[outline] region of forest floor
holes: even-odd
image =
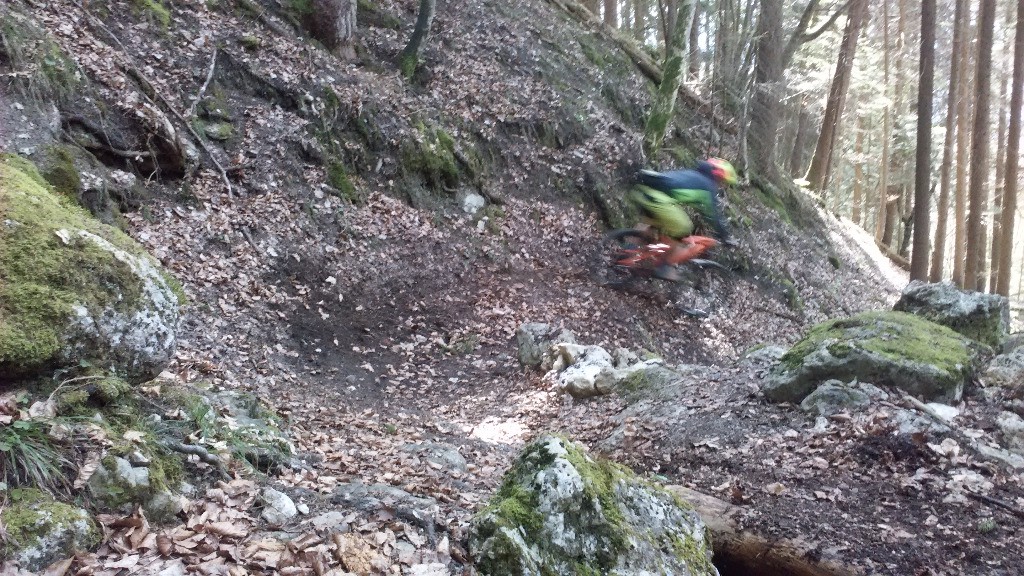
[[[309,510],[282,527],[262,523],[250,480],[237,479],[200,494],[182,522],[187,529],[216,513],[246,528],[219,532],[221,547],[198,551],[183,527],[158,528],[182,543],[171,556],[136,552],[128,524],[111,526],[109,543],[84,562],[95,574],[160,573],[175,559],[202,573],[326,573],[324,565],[366,566],[367,573],[468,574],[465,541],[469,519],[490,497],[523,444],[543,432],[558,432],[659,481],[688,486],[734,503],[745,512],[740,525],[767,538],[801,541],[808,557],[835,559],[854,573],[903,575],[1024,574],[1024,483],[947,438],[895,435],[897,402],[819,422],[793,406],[768,404],[758,391],[767,366],[744,355],[761,345],[790,345],[817,321],[890,306],[907,278],[879,255],[867,233],[824,214],[809,227],[757,202],[753,190],[732,192],[740,249],[720,255],[747,263],[743,272],[706,290],[687,291],[711,311],[707,319],[685,317],[657,282],[625,293],[602,286],[593,278],[591,252],[604,230],[583,203],[525,184],[533,173],[571,170],[579,158],[602,159],[613,172],[623,128],[593,109],[597,134],[579,146],[506,148],[499,201],[482,213],[466,214],[455,198],[442,198],[431,208],[410,208],[409,194],[384,177],[359,181],[367,195],[356,205],[325,192],[323,167],[305,162],[294,144],[306,121],[278,105],[225,89],[240,139],[231,143],[247,176],[229,199],[217,174],[206,169],[184,189],[156,186],[144,209],[127,215],[131,233],[183,282],[190,301],[176,356],[166,375],[186,387],[203,383],[255,392],[285,418],[304,465],[267,479]],[[552,96],[473,59],[534,43],[528,27],[547,18],[522,18],[496,25],[473,0],[450,1],[434,28],[446,49],[427,90],[406,90],[400,78],[366,66],[347,66],[334,88],[341,102],[357,102],[368,93],[401,110],[441,111],[473,122],[506,113],[530,116]],[[144,72],[183,109],[204,80],[213,39],[236,39],[250,33],[254,20],[210,11],[204,3],[184,0],[173,7],[178,30],[159,34],[131,19],[109,23],[124,45],[110,46],[98,30],[66,24],[82,11],[77,2],[32,3],[35,15],[100,84],[111,102],[128,102],[131,83],[113,64],[112,51],[145,55]],[[514,331],[525,322],[544,322],[571,330],[580,343],[656,354],[688,376],[645,402],[610,396],[572,402],[543,374],[519,365]],[[387,510],[355,511],[331,499],[336,486],[355,481],[386,484],[437,502],[440,514],[428,537]],[[330,70],[323,56],[302,43],[268,34],[257,55],[224,48],[277,81],[322,80]],[[992,430],[992,404],[977,385],[967,391],[956,426],[970,437],[985,439]],[[340,512],[354,539],[344,545],[323,540],[320,522],[332,511]],[[361,40],[376,53],[397,53],[401,38],[394,30],[368,29]],[[459,451],[466,467],[442,465],[414,451],[427,443]],[[411,10],[412,2],[389,2],[398,12]],[[966,496],[966,486],[989,500]]]

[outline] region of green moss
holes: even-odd
[[[33,488],[10,490],[7,494],[7,505],[0,509],[0,523],[4,527],[5,538],[0,539],[0,558],[9,558],[20,549],[38,546],[41,538],[54,538],[59,532],[69,530],[72,525],[83,522],[88,526],[83,538],[73,540],[73,547],[82,550],[88,550],[98,545],[100,541],[100,533],[92,519],[80,509],[54,500],[43,492]]]
[[[781,219],[789,225],[793,225],[793,219],[787,206],[778,195],[770,191],[763,190],[759,187],[754,187],[753,189],[763,204],[778,214]]]
[[[69,146],[63,145],[51,145],[44,151],[43,158],[40,162],[40,174],[49,185],[58,193],[72,199],[76,199],[78,192],[82,187],[81,177],[74,165],[74,156]]]
[[[95,388],[98,399],[105,404],[113,403],[132,390],[132,386],[122,379],[115,376],[107,376],[96,380],[93,384]]]
[[[171,15],[169,9],[159,0],[133,0],[134,5],[148,17],[157,22],[161,27],[166,29],[170,25]]]
[[[353,184],[343,163],[336,161],[328,162],[327,171],[327,181],[333,189],[337,191],[339,198],[355,203],[361,200],[354,185]]]
[[[239,44],[248,51],[253,52],[257,51],[262,45],[262,41],[258,36],[247,34],[239,38]]]
[[[0,155],[0,368],[19,366],[25,369],[34,369],[44,365],[57,355],[61,345],[60,331],[76,313],[76,307],[83,306],[89,310],[113,309],[121,312],[133,308],[142,296],[143,285],[130,266],[79,233],[83,231],[96,236],[128,254],[155,262],[132,240],[118,229],[101,224],[69,199],[55,195],[41,185],[42,177],[31,164],[16,156]]]
[[[404,144],[401,153],[403,170],[408,174],[419,174],[429,186],[435,189],[440,189],[446,187],[453,187],[458,183],[459,175],[459,167],[454,148],[454,141],[448,133],[439,128],[427,128],[420,126],[420,138],[414,139]]]
[[[972,355],[960,336],[950,329],[908,313],[884,311],[880,312],[866,312],[853,317],[828,321],[813,327],[804,338],[791,348],[780,360],[781,364],[789,370],[798,368],[806,356],[831,340],[836,341],[828,347],[830,353],[833,349],[844,357],[849,355],[855,348],[893,360],[909,359],[918,362],[935,366],[950,373],[962,372],[972,365]]]
[[[204,133],[209,139],[220,142],[228,141],[234,134],[232,125],[228,122],[216,121],[218,122],[212,122],[204,123],[202,127]]]

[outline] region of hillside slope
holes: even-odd
[[[792,343],[812,322],[890,305],[904,280],[849,223],[745,189],[731,192],[729,215],[742,247],[720,255],[740,270],[728,283],[689,293],[712,307],[708,319],[684,318],[658,283],[622,293],[594,281],[591,254],[634,170],[646,164],[664,168],[695,154],[732,152],[696,140],[709,132],[699,115],[683,110],[664,157],[644,162],[639,145],[650,85],[598,30],[586,29],[548,3],[457,0],[440,3],[423,68],[407,83],[392,64],[416,16],[414,1],[361,4],[360,53],[355,62],[338,61],[292,28],[281,2],[263,1],[260,15],[229,1],[184,0],[170,3],[166,21],[146,1],[32,2],[17,0],[5,12],[7,37],[42,28],[72,63],[62,72],[87,78],[66,93],[42,78],[0,87],[4,125],[0,146],[37,157],[56,142],[74,141],[97,160],[86,169],[111,179],[114,170],[136,174],[140,184],[115,197],[130,232],[180,278],[192,302],[171,371],[187,382],[248,389],[270,400],[289,421],[313,468],[274,478],[318,510],[334,506],[325,496],[340,481],[384,482],[441,502],[451,571],[462,571],[459,547],[468,517],[486,499],[522,443],[542,430],[559,429],[598,447],[626,416],[620,399],[569,405],[539,375],[518,366],[513,333],[523,322],[548,322],[572,330],[583,343],[651,351],[672,362],[702,365],[701,380],[691,383],[695,410],[721,422],[734,412],[750,413],[730,434],[770,440],[790,429],[814,426],[803,416],[756,400],[757,370],[734,362],[754,345]],[[861,525],[857,547],[841,548],[842,530],[820,535],[820,544],[853,565],[895,574],[955,566],[968,536],[948,535],[949,549],[929,559],[926,544],[906,558],[891,539],[872,540],[862,533],[876,523],[899,524],[853,502],[841,510],[797,498],[780,507],[767,497],[747,502],[760,530],[790,538],[813,533],[820,518]],[[764,463],[728,449],[708,458],[683,455],[697,438],[668,433],[688,422],[684,414],[656,414],[645,449],[623,455],[631,464],[707,490],[734,479],[752,494],[766,485]],[[404,449],[424,439],[455,446],[470,463],[466,472],[438,471]],[[986,549],[970,560],[982,574],[987,561],[1009,566],[1004,553]],[[759,458],[779,457],[786,443],[758,443]],[[28,49],[3,61],[7,72],[33,61]],[[149,150],[147,156],[117,154],[126,150]],[[464,209],[482,196],[483,208]],[[177,141],[161,126],[174,124]]]

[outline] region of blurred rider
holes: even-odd
[[[718,243],[714,239],[701,236],[693,236],[694,224],[684,208],[688,206],[695,207],[712,225],[719,243],[733,244],[723,219],[717,195],[728,186],[737,183],[736,171],[728,161],[718,158],[710,158],[700,162],[692,169],[661,172],[641,170],[638,176],[639,183],[635,185],[629,194],[629,200],[638,207],[647,223],[656,228],[665,236],[675,240],[663,263],[655,271],[655,275],[660,278],[673,281],[680,279],[676,266],[701,254]]]

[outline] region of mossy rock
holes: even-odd
[[[965,385],[975,373],[985,348],[948,328],[907,313],[882,311],[862,313],[853,317],[828,321],[814,327],[778,361],[770,373],[762,392],[770,401],[798,403],[822,382],[834,379],[846,382],[856,379],[878,385],[891,385],[930,401],[954,402],[960,398]]]
[[[899,300],[894,306],[895,310],[912,313],[948,327],[969,338],[998,349],[1009,336],[1010,318],[1009,301],[1000,295],[960,290],[952,282],[928,283],[920,281],[913,281],[905,287]]]
[[[506,475],[498,492],[485,509],[475,516],[471,525],[469,543],[479,573],[483,576],[527,575],[576,576],[619,573],[644,574],[708,575],[717,573],[710,560],[710,547],[704,525],[693,510],[668,492],[638,478],[626,469],[611,462],[592,458],[579,446],[559,437],[545,436],[529,445]]]
[[[203,132],[209,139],[220,142],[224,142],[230,140],[234,134],[234,130],[232,124],[228,122],[209,122],[203,124]]]
[[[89,551],[100,543],[101,533],[90,515],[85,510],[57,501],[38,489],[14,489],[7,492],[7,503],[0,512],[0,520],[6,535],[0,541],[0,559],[17,561],[24,570],[40,571],[54,561],[72,556],[77,551]]]
[[[180,303],[185,299],[180,287],[136,242],[117,229],[98,222],[70,200],[53,193],[34,166],[20,156],[0,155],[0,375],[0,380],[26,378],[86,362],[109,369],[130,382],[143,382],[158,373],[173,356]]]
[[[52,99],[64,100],[76,91],[82,80],[74,60],[68,57],[53,38],[30,17],[17,10],[17,3],[4,2],[0,11],[0,61],[5,60],[11,69],[19,71],[11,79],[13,87],[40,102]]]
[[[460,172],[458,161],[455,152],[455,143],[453,139],[448,133],[441,129],[422,128],[418,137],[403,144],[401,151],[402,170],[407,174],[420,176],[430,188],[436,190],[455,187],[458,183]]]

